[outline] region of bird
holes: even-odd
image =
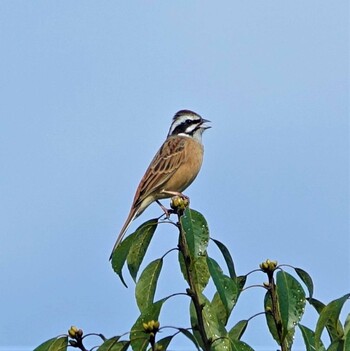
[[[141,180],[138,186],[128,215],[121,229],[114,246],[110,258],[111,261],[114,252],[121,242],[129,227],[133,220],[142,214],[147,207],[153,202],[157,202],[167,214],[165,207],[159,201],[159,200],[178,195],[186,197],[182,193],[194,180],[198,174],[202,165],[204,149],[202,142],[202,135],[205,130],[212,127],[205,123],[211,122],[203,118],[198,114],[190,110],[183,109],[177,112],[174,116],[168,133],[166,139],[154,157]]]

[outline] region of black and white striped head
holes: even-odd
[[[189,110],[179,110],[175,115],[169,131],[168,136],[180,135],[181,136],[193,137],[199,141],[201,141],[202,134],[207,128],[212,128],[204,123],[211,121],[202,118],[201,116],[194,112]]]

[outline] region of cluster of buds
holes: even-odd
[[[189,206],[189,198],[182,196],[175,196],[171,198],[170,207],[175,211],[182,211],[187,207]]]
[[[275,271],[276,268],[278,264],[277,261],[272,261],[268,259],[264,262],[263,262],[259,265],[261,270],[266,273],[270,273],[274,271]]]
[[[152,320],[146,323],[143,323],[144,332],[148,334],[150,334],[151,337],[154,337],[155,335],[159,330],[160,325],[159,321],[156,321]]]
[[[82,343],[83,331],[75,326],[70,326],[72,327],[68,330],[68,334],[71,339],[74,339],[69,341],[70,346],[76,347],[80,347],[80,346]]]

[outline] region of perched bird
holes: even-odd
[[[154,157],[139,184],[128,216],[122,228],[112,251],[111,258],[115,250],[121,242],[131,222],[136,218],[152,203],[156,201],[163,208],[159,201],[161,199],[169,198],[175,195],[180,195],[191,184],[198,174],[202,164],[203,156],[202,133],[211,126],[204,124],[209,121],[204,119],[195,112],[188,110],[181,110],[175,114],[166,139]]]

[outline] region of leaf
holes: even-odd
[[[215,239],[212,239],[216,245],[217,245],[223,256],[227,265],[229,273],[231,278],[234,279],[236,278],[236,274],[234,266],[233,260],[229,251],[225,245],[219,241]]]
[[[288,331],[285,335],[282,341],[282,330],[283,330],[279,308],[278,301],[277,304],[275,313],[277,316],[276,322],[272,313],[273,309],[272,300],[269,290],[265,295],[264,303],[265,309],[265,315],[268,327],[271,334],[275,340],[279,345],[283,345],[288,350],[290,350],[293,342],[294,334],[295,330],[294,328]]]
[[[282,327],[282,341],[292,329],[294,334],[295,327],[300,320],[304,312],[305,305],[306,301],[305,293],[302,287],[298,281],[292,276],[288,273],[284,271],[279,271],[276,276],[276,291],[278,299],[279,309],[281,317]]]
[[[160,273],[163,263],[163,259],[157,259],[152,262],[145,268],[140,277],[136,285],[135,293],[137,304],[141,312],[151,304],[153,303],[153,301],[157,284]]]
[[[211,302],[211,305],[213,309],[216,313],[218,320],[226,326],[229,317],[227,314],[227,310],[222,301],[218,292],[215,292],[214,296]]]
[[[124,286],[127,287],[127,285],[124,280],[122,273],[122,269],[124,265],[130,249],[132,243],[136,234],[136,232],[134,232],[124,239],[121,243],[115,250],[112,255],[112,266],[113,270],[117,273],[121,280]]]
[[[148,306],[140,315],[131,329],[130,334],[130,338],[132,349],[135,351],[142,351],[146,350],[149,343],[149,335],[144,332],[143,323],[147,323],[152,320],[158,321],[161,308],[162,308],[163,304],[169,297],[160,300]]]
[[[314,298],[307,298],[307,301],[315,308],[318,313],[319,315],[325,306],[325,304],[318,300]]]
[[[159,350],[166,351],[170,343],[174,336],[175,335],[171,335],[163,338],[157,341],[155,346],[155,350]]]
[[[35,347],[34,351],[63,351],[67,350],[68,344],[68,337],[66,336],[62,336],[64,337],[56,337],[48,340],[40,345],[36,348]]]
[[[345,323],[345,328],[344,328],[345,333],[344,338],[344,351],[349,350],[350,350],[350,328],[347,327],[350,323],[348,323],[350,315],[350,314],[349,314]]]
[[[337,340],[333,342],[332,342],[330,346],[327,349],[327,351],[348,351],[348,349],[344,348],[344,341],[342,340]]]
[[[239,340],[231,339],[230,339],[232,350],[233,351],[254,351],[249,345]]]
[[[233,308],[236,303],[238,296],[238,288],[236,284],[236,280],[224,275],[222,270],[218,264],[213,258],[207,257],[207,262],[210,274],[216,287],[218,293],[226,309],[227,318],[229,317],[231,312]]]
[[[186,208],[184,214],[180,219],[185,241],[187,241],[183,244],[187,246],[183,250],[187,249],[189,256],[189,261],[185,264],[182,252],[179,250],[179,259],[181,270],[185,279],[190,286],[186,264],[191,274],[191,278],[200,293],[205,288],[208,283],[210,276],[206,260],[207,254],[206,248],[207,248],[209,237],[208,227],[204,217],[198,212]]]
[[[306,347],[306,351],[314,351],[316,350],[315,345],[315,335],[313,331],[307,327],[300,324],[299,323],[299,328],[301,331],[304,341]],[[321,348],[317,351],[325,351],[323,344],[319,347]]]
[[[136,281],[136,277],[140,266],[142,262],[150,242],[155,231],[158,223],[158,219],[152,219],[142,224],[136,231],[135,235],[128,254],[127,258],[128,267],[130,274],[135,282]]]
[[[190,269],[193,282],[199,292],[203,291],[209,281],[210,275],[208,267],[205,256],[201,256],[194,260],[190,263]],[[178,255],[181,271],[186,282],[190,285],[187,275],[187,272],[182,253],[179,251]]]
[[[116,337],[111,338],[104,341],[104,343],[96,350],[99,351],[126,351],[128,348],[130,344],[130,341],[119,341],[120,336],[116,336]]]
[[[207,337],[213,341],[212,350],[220,350],[226,347],[226,351],[229,346],[229,342],[227,338],[226,339],[227,334],[226,330],[223,324],[218,320],[217,316],[208,299],[201,293],[197,296],[199,296],[201,307],[203,305],[202,312],[204,327]],[[195,338],[196,338],[199,345],[203,348],[203,342],[201,338],[200,334],[198,330],[198,320],[195,308],[193,302],[190,303],[190,309],[191,325],[193,329]]]
[[[305,271],[300,268],[294,268],[296,272],[306,286],[309,292],[310,298],[312,298],[314,289],[313,282],[311,276]]]
[[[229,332],[229,338],[235,340],[240,340],[240,339],[243,335],[248,325],[249,320],[242,320],[238,322],[237,322],[235,326],[233,326],[231,330]]]
[[[317,322],[315,333],[315,344],[317,349],[320,345],[320,340],[323,329],[328,325],[329,330],[331,330],[330,335],[331,333],[331,340],[332,342],[344,336],[344,331],[340,324],[339,320],[339,316],[342,308],[344,304],[349,298],[350,294],[347,294],[342,297],[338,299],[332,301],[322,309],[319,318]]]
[[[337,336],[343,334],[343,329],[340,321],[338,319],[337,328],[334,328],[334,327],[331,322],[327,322],[326,324],[326,328],[329,336],[331,340],[335,340],[339,337]],[[320,301],[314,298],[309,298],[308,301],[316,310],[320,315],[322,311],[322,310],[327,306]]]
[[[209,238],[209,231],[207,223],[203,215],[198,212],[187,207],[184,212],[180,219],[181,225],[185,233],[187,244],[190,252],[191,258],[195,259],[200,256],[205,256],[208,244]]]
[[[275,341],[277,341],[278,345],[281,345],[279,335],[279,333],[274,319],[272,313],[273,308],[272,303],[272,299],[269,291],[267,291],[265,295],[264,302],[265,316],[268,327],[271,334]]]
[[[349,333],[350,331],[350,312],[347,316],[347,317],[344,324],[344,333],[345,335]]]
[[[183,328],[179,328],[179,331],[184,335],[190,340],[192,341],[192,342],[195,346],[198,351],[200,351],[200,349],[197,341],[193,334],[188,331],[188,330]]]
[[[243,276],[238,276],[237,278],[237,282],[239,289],[240,293],[242,291],[246,282],[247,278],[247,276],[245,275]]]

